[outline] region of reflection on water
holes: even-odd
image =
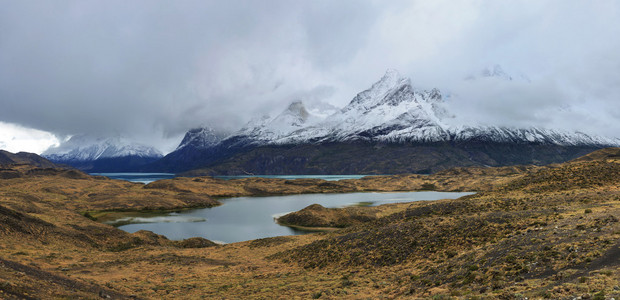
[[[328,207],[340,207],[359,204],[374,205],[401,202],[408,202],[425,200],[452,199],[473,193],[437,192],[426,191],[422,192],[380,193],[315,194],[309,194],[266,197],[246,197],[230,198],[221,200],[223,205],[211,208],[184,211],[165,216],[161,219],[156,219],[146,223],[145,219],[152,219],[147,216],[139,217],[141,224],[131,224],[118,227],[129,232],[134,232],[140,230],[149,230],[175,240],[193,237],[202,237],[212,240],[222,241],[228,243],[256,239],[260,238],[304,233],[274,223],[274,217],[279,215],[298,210],[315,203]],[[174,220],[195,220],[202,219],[206,221],[171,222],[166,217],[174,217]],[[156,220],[165,220],[160,223]]]
[[[207,220],[199,217],[185,216],[176,214],[170,214],[170,215],[150,217],[125,217],[111,221],[103,222],[111,225],[132,224],[155,223],[177,223],[200,222],[204,222]]]
[[[124,180],[132,182],[138,182],[146,184],[158,180],[174,178],[176,174],[168,173],[90,173],[90,175],[103,176],[107,177],[111,179],[117,179]]]

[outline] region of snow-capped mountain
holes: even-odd
[[[99,171],[111,172],[116,171],[126,171],[151,162],[163,157],[162,153],[156,149],[152,147],[136,143],[124,138],[120,137],[107,138],[78,135],[71,138],[57,147],[51,148],[45,151],[42,156],[56,163],[60,163],[70,165],[83,170],[92,172]]]
[[[283,111],[278,115],[274,117],[264,116],[260,118],[251,120],[240,130],[231,137],[236,141],[234,145],[259,145],[275,143],[281,143],[280,139],[297,135],[296,133],[303,129],[311,127],[324,121],[329,114],[333,112],[333,107],[324,105],[313,107],[312,111],[308,110],[302,101],[297,100],[293,102]]]
[[[532,127],[528,128],[513,128],[494,126],[459,126],[450,129],[453,140],[460,141],[476,140],[481,141],[507,143],[532,143],[547,144],[565,146],[620,146],[620,139],[590,135],[579,132],[570,132],[559,130],[548,129]]]
[[[206,171],[191,174],[371,174],[426,173],[457,166],[493,166],[523,164],[545,164],[566,161],[607,146],[620,146],[620,139],[592,136],[583,133],[533,127],[517,128],[476,124],[455,124],[455,112],[450,112],[439,89],[426,90],[415,88],[411,81],[393,70],[388,70],[383,77],[368,89],[359,93],[343,108],[336,110],[311,110],[301,101],[295,101],[275,117],[264,117],[251,120],[241,130],[219,141],[206,129],[190,131],[177,149],[153,165],[152,170],[177,172],[201,168]],[[480,73],[480,80],[516,80],[498,67]]]
[[[233,136],[236,140],[241,140],[248,145],[273,145],[359,141],[396,143],[411,142],[462,142],[470,140],[507,143],[533,143],[576,146],[585,145],[614,146],[620,145],[620,139],[593,136],[582,133],[532,127],[528,128],[516,128],[475,124],[469,125],[450,125],[445,121],[453,116],[447,109],[443,101],[441,92],[435,88],[429,91],[416,89],[412,86],[410,79],[402,77],[396,70],[388,70],[382,78],[368,89],[356,95],[344,108],[325,118],[310,115],[299,100],[293,103],[276,118],[265,118],[252,122]],[[508,80],[513,80],[498,65],[492,70],[482,71],[483,76],[493,76]]]
[[[163,156],[161,152],[152,147],[132,142],[126,139],[119,137],[110,138],[92,137],[80,135],[71,137],[69,140],[56,147],[50,148],[43,153],[43,156],[49,159],[60,161],[62,160],[85,161],[91,161],[103,158],[111,158],[131,156],[150,158],[159,158]]]
[[[191,147],[200,149],[204,149],[212,147],[216,145],[221,141],[223,136],[215,132],[212,128],[208,127],[200,127],[189,130],[185,135],[183,139],[177,148],[178,149],[187,147]]]
[[[441,95],[438,90],[425,91],[413,89],[409,79],[402,77],[396,70],[388,70],[384,76],[369,89],[357,94],[350,103],[338,112],[327,118],[324,122],[297,134],[310,140],[315,140],[323,142],[332,141],[350,141],[361,140],[366,141],[377,140],[393,142],[406,140],[417,141],[436,141],[446,139],[446,134],[442,127],[441,117],[445,115],[444,110],[441,105]],[[296,140],[300,142],[304,140]]]
[[[267,142],[289,135],[298,130],[309,126],[318,122],[321,118],[309,112],[301,101],[294,101],[280,114],[273,118],[267,116],[251,121],[239,131],[239,135],[243,135],[255,138],[255,139]]]

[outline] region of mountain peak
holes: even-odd
[[[517,73],[516,75],[508,73],[504,70],[501,65],[497,64],[491,67],[486,67],[481,70],[477,72],[473,73],[465,78],[465,80],[474,80],[486,78],[487,79],[498,79],[506,81],[526,82],[530,83],[530,79],[525,74],[521,74]]]
[[[293,114],[291,115],[298,116],[301,120],[305,121],[309,118],[309,113],[306,109],[302,101],[298,100],[291,103],[284,113]]]
[[[377,89],[382,89],[399,86],[405,84],[410,84],[410,80],[407,78],[402,76],[397,70],[393,69],[387,69],[385,73],[380,80],[373,85],[370,90]]]
[[[177,148],[178,149],[191,145],[196,148],[203,149],[208,148],[217,144],[221,141],[221,137],[210,127],[197,127],[189,130],[185,135],[183,139]]]
[[[399,71],[395,69],[393,69],[389,68],[391,69],[387,69],[380,81],[385,81],[389,80],[394,81],[399,80],[403,78]]]
[[[410,80],[401,76],[399,72],[393,69],[388,69],[382,78],[376,82],[368,89],[356,95],[347,106],[346,106],[341,110],[344,112],[354,109],[366,111],[378,105],[386,100],[393,99],[392,95],[398,91],[402,91],[406,93],[413,93]]]
[[[316,115],[309,112],[303,102],[299,100],[295,100],[289,104],[287,108],[283,110],[280,114],[273,118],[269,117],[265,117],[248,122],[237,134],[249,139],[253,142],[260,141],[274,141],[291,134],[293,132],[312,125],[324,119],[324,116]]]
[[[483,77],[494,77],[503,78],[508,80],[512,80],[512,76],[511,76],[505,72],[501,66],[501,65],[497,64],[490,68],[486,68],[482,70],[481,75]]]
[[[296,100],[291,103],[284,111],[272,120],[270,122],[268,126],[272,132],[279,134],[287,133],[291,131],[303,127],[310,121],[311,115],[306,108],[302,101]]]

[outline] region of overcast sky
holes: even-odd
[[[61,1],[2,1],[0,17],[0,147],[37,152],[64,137],[77,134],[122,135],[155,145],[165,152],[172,150],[188,128],[210,124],[229,130],[237,129],[254,116],[278,113],[294,100],[323,101],[341,107],[381,77],[387,68],[393,68],[410,78],[415,88],[426,89],[437,87],[452,94],[448,106],[463,120],[502,125],[551,127],[614,136],[620,134],[620,1],[456,1],[452,0],[404,1],[205,1]],[[490,80],[464,81],[464,77],[496,64],[515,77],[526,75],[529,81],[498,82]],[[32,133],[28,128],[46,131]]]

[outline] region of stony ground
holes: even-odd
[[[453,169],[432,176],[408,175],[330,182],[315,180],[298,181],[254,179],[225,182],[206,177],[159,181],[146,186],[88,176],[74,171],[30,168],[22,166],[0,169],[0,214],[0,299],[106,298],[257,299],[330,299],[461,298],[518,299],[531,298],[571,299],[577,297],[596,299],[620,299],[620,165],[617,149],[610,149],[567,164],[548,167],[524,167]],[[339,230],[300,236],[278,237],[217,246],[202,238],[175,242],[149,232],[130,234],[93,220],[104,210],[178,209],[188,207],[218,205],[216,197],[248,195],[421,189],[479,191],[476,195],[453,200],[354,208],[356,214],[372,216],[346,223],[353,209],[316,211],[315,217],[343,218]]]

